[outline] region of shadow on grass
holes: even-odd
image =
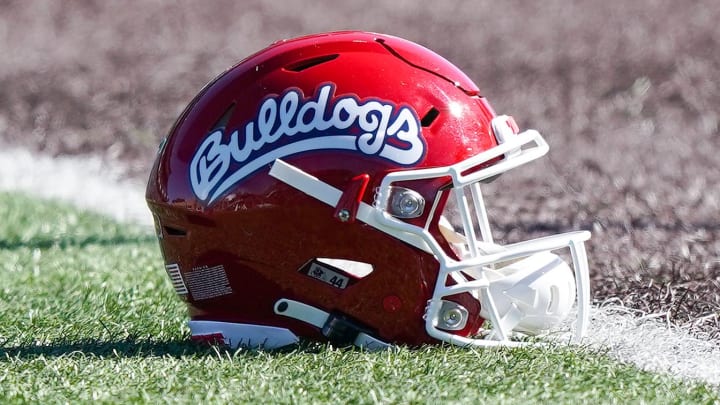
[[[78,356],[85,356],[101,358],[135,358],[168,357],[173,358],[211,356],[233,357],[239,354],[246,356],[252,356],[260,354],[283,354],[292,352],[313,353],[321,351],[326,345],[313,342],[304,342],[273,350],[250,350],[245,348],[231,349],[226,346],[192,342],[186,339],[173,339],[165,341],[153,341],[126,339],[115,341],[99,341],[91,340],[80,342],[60,342],[46,345],[38,344],[24,344],[17,346],[0,348],[0,363],[15,360],[30,360],[41,357],[46,358],[54,358]]]

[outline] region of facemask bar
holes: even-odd
[[[474,257],[479,250],[478,244],[478,240],[475,229],[475,223],[471,216],[474,212],[482,242],[493,243],[493,241],[486,210],[479,183],[474,183],[466,187],[470,189],[471,202],[468,201],[468,196],[463,188],[453,188],[452,193],[458,206],[463,225],[465,238],[469,248],[469,253]],[[473,205],[473,212],[470,211],[469,205]]]
[[[482,194],[479,183],[475,183],[471,185],[471,189],[472,197],[475,202],[476,215],[479,220],[479,223],[481,234],[483,241],[490,243],[493,243],[493,239],[488,220],[487,213],[482,196]]]
[[[433,297],[428,303],[425,316],[427,333],[434,338],[453,344],[483,346],[516,346],[524,343],[510,340],[512,331],[506,328],[489,291],[490,281],[481,275],[470,281],[461,272],[481,274],[484,267],[566,247],[570,247],[577,290],[578,316],[574,340],[578,340],[586,333],[589,317],[589,275],[584,243],[591,235],[586,231],[565,233],[503,246],[500,251],[487,254],[480,253],[471,215],[475,215],[478,219],[482,242],[493,243],[486,212],[478,182],[494,177],[502,173],[543,156],[548,150],[548,145],[536,130],[528,130],[516,135],[508,124],[509,117],[499,116],[492,120],[493,129],[500,144],[452,166],[392,172],[386,175],[377,191],[373,207],[361,201],[356,218],[377,229],[435,256],[441,265]],[[452,180],[452,191],[460,203],[461,218],[472,256],[459,261],[447,255],[443,248],[429,230],[429,222],[422,228],[394,217],[385,209],[388,205],[393,185],[398,182],[448,177]],[[446,301],[441,298],[461,293],[469,293],[481,300],[481,305],[489,309],[491,322],[495,330],[489,339],[466,338],[437,328],[435,324]],[[342,194],[338,189],[277,158],[270,171],[270,175],[331,206],[336,206]],[[473,202],[473,212],[462,189],[469,186]],[[477,167],[502,156],[501,160],[485,168],[473,171]],[[437,199],[432,206],[428,221],[435,217]],[[457,282],[452,285],[446,285],[448,276]]]
[[[589,303],[590,297],[588,268],[584,242],[590,238],[590,233],[586,231],[577,231],[502,246],[502,251],[460,261],[450,261],[445,265],[441,264],[440,273],[433,296],[426,310],[426,329],[428,334],[440,340],[462,345],[491,346],[517,346],[523,343],[509,340],[513,330],[502,325],[512,324],[511,319],[504,319],[496,310],[497,306],[493,301],[493,296],[490,292],[490,280],[483,276],[483,269],[497,264],[527,257],[537,253],[553,251],[569,247],[572,259],[577,293],[578,315],[573,341],[577,342],[585,335],[589,320]],[[488,310],[494,334],[490,339],[473,339],[460,336],[438,329],[436,320],[442,316],[440,312],[445,301],[442,298],[461,293],[469,293],[481,301],[481,305]],[[460,272],[471,273],[478,278],[470,280],[462,276]],[[448,276],[457,282],[452,285],[445,285]]]
[[[493,242],[487,219],[487,215],[478,183],[497,176],[507,171],[541,157],[547,153],[549,147],[540,134],[534,130],[528,130],[515,135],[507,124],[509,117],[505,116],[497,116],[492,121],[493,131],[498,135],[497,140],[505,140],[496,146],[470,158],[447,167],[432,168],[393,172],[386,175],[377,191],[375,202],[377,220],[384,227],[414,235],[418,235],[418,227],[395,218],[383,208],[388,206],[392,188],[394,183],[406,181],[447,177],[451,177],[453,190],[460,201],[465,201],[465,209],[461,209],[461,215],[466,215],[469,211],[464,195],[460,197],[465,186],[471,186],[474,200],[480,202],[474,208],[481,219],[481,234],[484,241]],[[502,160],[488,167],[474,171],[474,169],[501,156],[505,156]],[[470,216],[464,216],[463,221],[465,228],[469,228]],[[423,239],[427,241],[426,236],[430,236],[426,225]],[[431,253],[438,254],[435,249],[431,249]],[[433,210],[437,207],[433,204]],[[472,236],[472,240],[478,239]],[[432,212],[429,218],[433,217]]]
[[[572,259],[575,278],[578,308],[578,316],[573,341],[579,341],[586,332],[589,316],[589,274],[584,243],[591,235],[586,231],[573,232],[541,238],[495,248],[493,253],[479,247],[494,244],[479,183],[543,156],[550,149],[538,131],[528,130],[518,134],[514,133],[509,117],[499,115],[491,122],[499,145],[464,161],[448,167],[403,171],[390,173],[384,178],[376,198],[376,204],[380,224],[388,228],[394,228],[409,234],[420,234],[440,263],[440,272],[433,296],[426,309],[426,329],[428,334],[440,340],[462,345],[491,346],[515,346],[523,343],[510,340],[513,330],[503,325],[513,325],[508,313],[505,319],[497,312],[493,297],[489,292],[490,280],[483,276],[483,268],[491,268],[496,264],[528,257],[536,253],[547,252],[569,247]],[[467,246],[467,256],[457,260],[448,256],[440,245],[429,232],[429,222],[423,229],[395,218],[381,208],[387,206],[388,191],[397,182],[444,177],[448,176],[452,179],[451,198],[456,200]],[[443,316],[440,312],[447,301],[442,298],[461,293],[469,293],[479,300],[482,307],[486,308],[494,331],[488,339],[465,338],[438,328],[437,320]],[[473,169],[502,156],[502,160],[488,167],[475,171]],[[480,235],[476,233],[473,217],[476,219]],[[469,189],[472,205],[468,200],[465,189]],[[463,273],[472,274],[475,279],[469,280]],[[449,277],[455,281],[453,285],[446,285]],[[428,221],[435,217],[435,212],[430,212]],[[438,204],[433,204],[433,211]]]

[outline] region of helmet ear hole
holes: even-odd
[[[349,274],[356,278],[363,278],[372,273],[374,269],[372,264],[368,263],[350,260],[333,258],[316,258],[317,261],[326,265],[334,267],[343,271],[344,272]]]
[[[424,127],[429,127],[435,120],[439,115],[439,111],[437,108],[433,107],[422,117],[421,122],[421,126]]]
[[[187,233],[185,230],[171,226],[163,226],[163,229],[166,235],[170,236],[183,237],[187,235]]]
[[[316,258],[309,261],[299,268],[299,272],[309,277],[325,283],[338,289],[344,289],[371,274],[374,269],[372,264],[351,260],[332,258]]]
[[[339,54],[331,54],[302,60],[291,64],[286,66],[285,69],[286,70],[294,72],[299,72],[310,68],[333,60],[339,57]]]

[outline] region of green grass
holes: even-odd
[[[427,347],[415,350],[400,348],[378,353],[335,349],[324,345],[308,344],[281,352],[229,351],[219,347],[198,346],[187,341],[184,307],[175,296],[162,267],[159,251],[151,230],[118,224],[96,215],[79,212],[64,206],[12,194],[0,195],[0,403],[305,403],[550,403],[711,403],[720,401],[716,389],[702,384],[683,383],[662,375],[643,372],[598,353],[565,347],[488,350],[475,350],[452,347]]]

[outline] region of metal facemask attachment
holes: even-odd
[[[577,318],[573,338],[576,343],[585,335],[588,326],[590,301],[589,274],[584,242],[591,237],[588,231],[571,232],[505,245],[494,244],[480,187],[480,183],[544,155],[548,150],[548,145],[537,131],[529,130],[519,133],[511,117],[497,116],[491,122],[498,145],[452,166],[392,172],[386,175],[377,191],[375,202],[372,206],[361,201],[357,210],[356,219],[435,256],[439,263],[439,272],[432,298],[428,301],[424,317],[428,334],[436,339],[458,345],[491,346],[517,346],[525,343],[514,338],[519,336],[543,334],[558,326],[567,316],[574,302],[578,303]],[[342,196],[342,191],[278,159],[273,165],[270,175],[333,207],[337,207]],[[490,326],[478,331],[477,336],[465,337],[452,332],[464,329],[470,315],[468,309],[450,298],[456,294],[468,293],[480,303],[480,315]],[[418,192],[396,185],[402,182],[450,177],[450,185],[439,192],[432,204],[426,203]],[[406,222],[408,218],[417,218],[430,209],[427,221],[423,227]],[[569,248],[573,269],[554,251]],[[441,241],[430,231],[437,225]],[[440,213],[436,212],[442,200],[446,202]],[[492,160],[492,165],[478,169]]]

